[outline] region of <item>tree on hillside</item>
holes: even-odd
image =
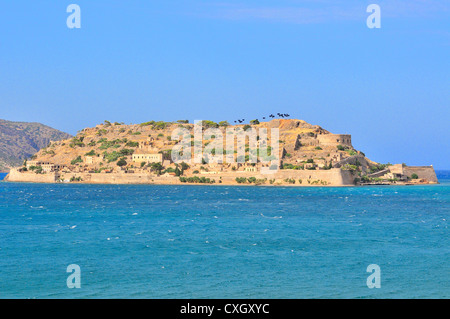
[[[190,167],[187,163],[183,162],[180,164],[183,171],[189,169],[189,167]]]
[[[155,172],[159,175],[160,175],[162,170],[163,170],[163,167],[161,163],[152,163],[150,167],[152,172],[153,171]]]
[[[202,120],[204,121],[201,121],[202,126],[204,129],[211,128],[218,128],[219,126],[220,125],[212,121],[206,120]]]
[[[123,159],[120,159],[117,163],[118,166],[122,167],[127,165],[127,164],[126,160],[122,158]]]

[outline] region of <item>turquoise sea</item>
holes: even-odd
[[[442,179],[440,185],[336,188],[193,186],[30,184],[0,182],[0,298],[450,298],[450,247],[448,223],[450,216],[450,180]],[[81,289],[68,289],[66,267],[75,263],[81,267]],[[368,289],[366,267],[375,263],[381,267],[381,289]]]

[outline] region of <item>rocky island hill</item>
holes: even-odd
[[[404,164],[382,164],[369,160],[364,153],[353,148],[351,134],[333,134],[317,125],[312,125],[302,120],[288,119],[275,119],[268,122],[253,121],[249,124],[243,124],[232,126],[226,122],[215,123],[210,121],[203,121],[203,128],[219,128],[225,136],[227,128],[258,129],[265,128],[269,131],[274,128],[279,128],[279,155],[276,173],[266,175],[261,173],[262,163],[247,163],[250,150],[245,148],[245,163],[215,163],[204,161],[200,163],[173,163],[171,159],[171,150],[180,142],[172,139],[172,132],[177,128],[184,128],[192,132],[194,125],[184,121],[171,122],[153,121],[132,125],[106,122],[91,128],[82,129],[75,137],[60,141],[52,141],[20,166],[12,170],[5,180],[17,182],[42,182],[51,183],[62,182],[128,184],[233,184],[260,185],[325,186],[345,186],[375,184],[417,184],[438,183],[433,166],[408,166]],[[212,141],[203,139],[201,147],[205,147]],[[270,134],[267,145],[271,145]]]

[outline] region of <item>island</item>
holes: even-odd
[[[213,128],[224,136],[230,135],[233,129],[243,132],[251,130],[260,131],[264,129],[270,132],[277,128],[278,141],[273,140],[270,133],[263,139],[257,138],[257,149],[251,148],[248,142],[233,149],[231,153],[227,149],[223,156],[231,156],[235,162],[213,161],[207,156],[202,156],[200,161],[192,161],[175,162],[171,153],[181,143],[181,139],[175,138],[173,131],[182,129],[189,132],[190,146],[204,150],[217,137],[205,135],[195,140],[195,125],[183,120],[172,122],[156,121],[127,125],[118,122],[112,123],[108,121],[94,127],[81,130],[75,137],[58,141],[53,141],[23,162],[22,166],[11,169],[5,180],[11,182],[119,184],[161,184],[166,185],[202,184],[288,186],[330,186],[434,184],[438,182],[433,166],[410,166],[403,164],[378,163],[368,159],[363,152],[353,147],[351,134],[333,134],[317,125],[313,125],[299,119],[273,119],[265,122],[254,120],[247,124],[231,125],[227,122],[201,121],[202,130]],[[260,160],[261,145],[265,145],[266,154],[277,160],[269,163]],[[278,156],[270,145],[277,142]],[[269,174],[263,172],[269,165],[272,172]],[[258,156],[256,161],[250,160],[252,154]],[[193,152],[192,159],[197,155]]]

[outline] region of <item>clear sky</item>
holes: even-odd
[[[450,169],[450,0],[371,1],[357,0],[272,0],[219,0],[215,1],[185,0],[173,1],[139,0],[44,0],[38,1],[0,0],[0,119],[40,122],[73,134],[85,127],[93,126],[106,120],[133,123],[155,120],[173,121],[178,119],[232,121],[238,118],[253,119],[280,112],[320,125],[332,133],[352,133],[354,146],[375,161],[419,165],[433,164],[438,169]],[[381,29],[368,29],[366,8],[371,2],[381,6]],[[68,29],[66,7],[74,2],[81,7],[81,29]]]

